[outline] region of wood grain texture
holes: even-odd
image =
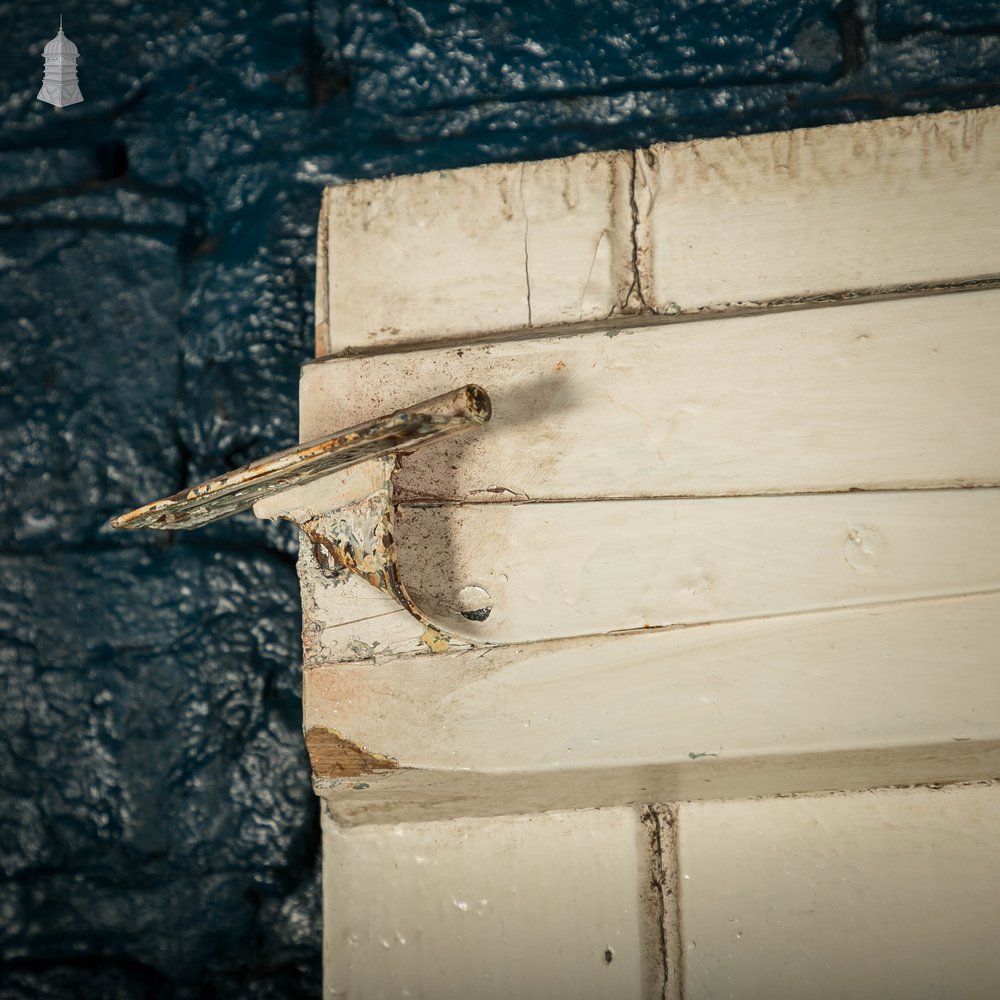
[[[616,153],[597,153],[535,163],[501,164],[368,181],[327,189],[321,222],[328,250],[328,299],[321,304],[330,311],[318,316],[317,355],[344,349],[446,337],[463,338],[471,333],[604,319],[620,309],[632,287],[629,190],[630,158]]]
[[[483,642],[508,643],[914,599],[1000,590],[1000,489],[753,497],[528,504],[473,504],[401,509],[394,522],[400,574],[419,609],[441,628]]]
[[[394,479],[400,498],[472,501],[651,496],[709,496],[1000,484],[1000,394],[995,387],[1000,366],[1000,291],[980,291],[631,329],[382,356],[334,359],[305,366],[301,386],[302,435],[312,438],[457,384],[477,381],[493,398],[494,420],[473,439],[431,445],[404,460]],[[365,386],[364,392],[343,393],[344,384]]]
[[[558,325],[611,321],[632,315],[700,312],[884,292],[916,286],[933,287],[1000,275],[1000,216],[983,208],[1000,197],[1000,109],[984,109],[658,146],[645,150],[598,153],[524,164],[501,164],[362,182],[326,189],[320,226],[320,282],[317,298],[317,355],[353,348],[402,347],[421,342],[472,339]]]
[[[901,789],[846,795],[681,804],[678,823],[682,894],[681,933],[685,1000],[712,1000],[733,995],[752,1000],[838,1000],[842,998],[961,997],[965,1000],[993,1000],[1000,992],[1000,953],[995,945],[1000,917],[1000,855],[995,838],[1000,821],[1000,787],[995,783],[940,789]]]
[[[614,771],[648,765],[689,765],[709,754],[721,761],[769,756],[777,762],[811,754],[1000,740],[1000,595],[994,594],[583,639],[310,668],[304,687],[304,726],[331,728],[354,744],[396,760],[402,768],[530,776],[541,772]]]
[[[376,771],[390,769],[396,766],[394,761],[374,755],[351,743],[333,731],[322,727],[313,727],[305,735],[306,748],[308,753],[313,774],[319,779],[330,779],[362,775]]]
[[[974,110],[656,147],[637,158],[636,200],[640,208],[640,256],[648,252],[642,271],[644,298],[659,313],[836,296],[851,293],[947,283],[1000,274],[1000,214],[984,210],[983,198],[1000,199],[1000,108]]]
[[[478,819],[345,829],[323,815],[325,996],[358,998],[419,997],[446,1000],[529,998],[564,1000],[652,1000],[662,995],[659,983],[645,972],[650,966],[662,968],[662,959],[652,949],[646,929],[652,920],[643,890],[650,857],[650,842],[634,809],[590,810],[488,820]]]

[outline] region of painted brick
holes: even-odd
[[[691,0],[667,5],[654,2],[597,4],[550,1],[523,5],[484,0],[464,5],[414,4],[399,8],[370,4],[352,4],[343,17],[344,56],[354,70],[354,100],[371,114],[417,114],[505,99],[568,101],[595,94],[633,91],[662,86],[699,86],[832,79],[841,64],[841,46],[831,2],[766,0],[748,5],[713,0]]]
[[[931,31],[956,34],[986,32],[1000,32],[1000,7],[995,0],[963,0],[944,4],[930,0],[877,0],[877,13],[879,31],[887,37],[898,38],[907,34]]]

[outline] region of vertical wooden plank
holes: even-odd
[[[513,996],[533,1000],[613,1000],[657,996],[658,982],[645,978],[646,948],[640,887],[650,864],[650,842],[633,809],[606,809],[340,829],[323,811],[325,994],[363,1000],[404,996],[434,1000],[507,1000]]]
[[[903,997],[960,997],[964,1000],[992,1000],[1000,994],[1000,955],[996,934],[1000,923],[1000,854],[995,833],[1000,826],[1000,785],[869,792],[851,795],[691,803],[680,806],[681,915],[686,1000],[713,1000],[734,995],[742,1000],[832,1000],[847,997],[869,1000]]]
[[[983,208],[1000,197],[1000,110],[991,108],[656,147],[638,158],[637,198],[641,213],[640,243],[648,252],[644,273],[645,297],[653,311],[663,313],[825,297],[962,281],[1000,275],[1000,214]]]
[[[627,158],[618,153],[594,153],[536,163],[502,164],[363,182],[328,189],[323,213],[331,263],[328,278],[331,324],[317,350],[323,354],[351,347],[381,346],[608,318],[627,296],[631,283],[630,211]]]

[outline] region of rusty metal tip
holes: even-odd
[[[151,513],[144,513],[147,507],[143,507],[125,513],[111,519],[107,522],[110,527],[117,530],[135,531],[145,528],[161,528],[170,525],[164,525],[164,516],[153,517]]]
[[[476,384],[469,384],[464,387],[471,417],[478,422],[484,423],[490,420],[492,413],[492,403],[488,392],[482,387]]]

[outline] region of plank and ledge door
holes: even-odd
[[[711,801],[996,778],[1000,764],[1000,212],[1000,112],[990,109],[363,182],[326,191],[321,219],[315,361],[302,370],[300,435],[306,440],[470,382],[487,388],[494,419],[479,432],[401,455],[391,478],[398,571],[424,623],[358,578],[333,576],[302,546],[304,722],[317,790],[324,798],[328,988],[361,997],[406,987],[423,996],[512,995],[527,980],[502,978],[529,954],[539,995],[711,997],[718,981],[749,987],[782,961],[771,938],[746,936],[755,959],[735,966],[736,945],[712,927],[728,888],[680,883],[685,844],[690,872],[712,871],[683,827],[715,814]],[[398,860],[396,894],[421,928],[422,954],[350,944],[382,920],[367,895],[385,851]],[[444,974],[463,920],[439,935],[420,917],[490,883],[470,906],[491,932],[467,939],[495,978],[488,989],[471,964]],[[322,517],[327,497],[376,489],[384,466],[257,508],[263,516]],[[934,802],[923,794],[886,804],[857,800],[857,816],[909,816],[908,850],[937,858],[944,824],[913,819]],[[542,906],[538,871],[588,871],[592,888],[614,873],[616,916],[566,878]],[[779,900],[808,933],[818,919],[807,875]],[[844,961],[861,954],[846,895],[822,918],[845,930]],[[998,862],[975,837],[952,860],[995,879]],[[796,803],[796,823],[828,812],[851,829],[854,804]],[[963,823],[996,789],[936,799]],[[769,804],[728,809],[734,844]],[[571,928],[539,928],[555,897],[575,913]],[[700,953],[683,934],[685,905],[700,935],[719,944]],[[978,951],[977,983],[1000,980],[995,956]],[[926,970],[926,981],[962,995],[943,962]],[[839,879],[837,849],[824,846],[824,879]],[[573,960],[550,966],[541,960],[541,939]],[[762,820],[753,843],[781,843]],[[611,952],[605,980],[588,963]]]

